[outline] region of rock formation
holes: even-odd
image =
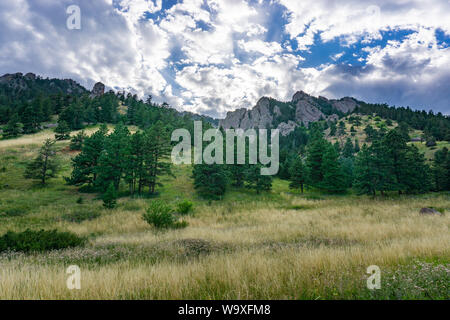
[[[302,124],[307,125],[312,122],[318,121],[324,119],[335,121],[342,115],[353,111],[358,105],[357,101],[353,98],[347,97],[337,100],[329,100],[324,97],[314,97],[302,91],[298,91],[294,95],[291,101],[286,103],[280,102],[270,98],[264,97],[259,100],[254,108],[250,110],[244,108],[238,109],[232,112],[228,112],[225,119],[220,120],[219,126],[225,129],[234,128],[248,129],[251,128],[278,128],[281,135],[287,135],[293,131],[296,127]]]
[[[101,82],[97,82],[94,86],[91,92],[91,97],[98,97],[103,95],[105,91],[105,85],[102,83]]]

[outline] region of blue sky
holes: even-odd
[[[142,96],[150,94],[159,102],[166,101],[179,110],[187,110],[223,118],[227,112],[239,108],[251,108],[261,96],[269,96],[288,102],[297,90],[333,98],[350,96],[367,101],[450,113],[450,3],[446,0],[404,0],[400,1],[330,0],[186,0],[182,1],[138,0],[64,0],[58,1],[36,0],[19,0],[0,3],[0,73],[33,72],[47,77],[72,78],[89,87],[99,80],[115,90],[131,90]],[[67,6],[77,4],[81,11],[81,30],[70,30],[66,28]]]

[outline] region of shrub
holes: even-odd
[[[81,197],[79,197],[76,201],[77,204],[82,204],[83,202],[83,198]]]
[[[84,245],[86,239],[79,237],[75,234],[68,232],[59,232],[56,230],[45,230],[35,231],[27,229],[26,231],[20,232],[15,232],[9,231],[0,238],[0,252],[8,250],[27,252],[39,252],[62,249]]]
[[[148,223],[159,229],[176,228],[183,228],[187,226],[187,222],[183,221],[177,221],[177,218],[173,215],[172,208],[168,205],[161,201],[152,201],[147,211],[147,212],[143,214],[143,219]]]
[[[100,215],[100,213],[93,211],[83,210],[79,210],[72,213],[64,215],[63,219],[67,221],[72,222],[80,223],[86,220],[92,220],[98,218]]]
[[[116,201],[117,197],[117,193],[113,183],[111,183],[106,191],[103,196],[103,206],[108,209],[112,209],[116,206],[117,202]]]
[[[184,200],[184,201],[178,203],[177,206],[176,212],[182,215],[185,215],[190,213],[193,209],[193,204],[192,202],[188,200]]]

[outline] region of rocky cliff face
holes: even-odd
[[[54,93],[61,92],[69,94],[74,94],[76,95],[85,93],[87,90],[75,81],[71,79],[66,79],[62,80],[58,79],[45,79],[32,73],[28,73],[24,75],[21,73],[15,73],[13,74],[6,74],[0,77],[0,85],[3,85],[18,92],[33,88],[37,90],[43,90],[50,93]]]
[[[219,126],[225,129],[236,128],[249,129],[266,128],[264,129],[277,128],[280,130],[280,134],[287,135],[302,123],[309,126],[309,123],[323,119],[336,120],[339,116],[353,111],[358,105],[355,99],[347,97],[337,100],[329,100],[324,97],[314,97],[302,91],[298,91],[294,95],[291,101],[286,103],[277,101],[273,99],[265,97],[261,98],[257,103],[255,107],[250,110],[243,108],[232,112],[228,112],[225,119],[220,120]]]
[[[94,86],[91,92],[91,97],[98,97],[103,95],[105,91],[105,85],[102,83],[101,82],[97,82]]]

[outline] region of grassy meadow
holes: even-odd
[[[190,224],[185,229],[158,231],[143,221],[142,215],[152,198],[130,198],[123,194],[114,210],[106,210],[96,194],[78,192],[77,188],[65,185],[63,177],[71,173],[70,158],[77,154],[68,150],[68,142],[57,142],[63,166],[60,176],[44,187],[22,177],[26,164],[33,158],[45,138],[54,136],[51,131],[46,130],[37,134],[0,142],[0,236],[8,231],[55,229],[72,232],[90,239],[85,247],[42,253],[27,254],[15,252],[0,252],[0,299],[450,299],[450,193],[440,193],[412,196],[391,196],[374,198],[350,194],[334,196],[308,191],[302,194],[289,190],[287,181],[275,180],[272,192],[259,195],[249,190],[230,190],[222,201],[209,201],[198,198],[193,190],[190,166],[174,166],[175,177],[163,177],[159,198],[171,204],[186,199],[194,201],[194,213],[183,218]],[[376,264],[381,270],[382,287],[378,290],[368,290],[366,268]],[[81,270],[81,290],[68,290],[66,268],[77,264]],[[429,206],[447,213],[442,216],[420,216],[419,209]]]

